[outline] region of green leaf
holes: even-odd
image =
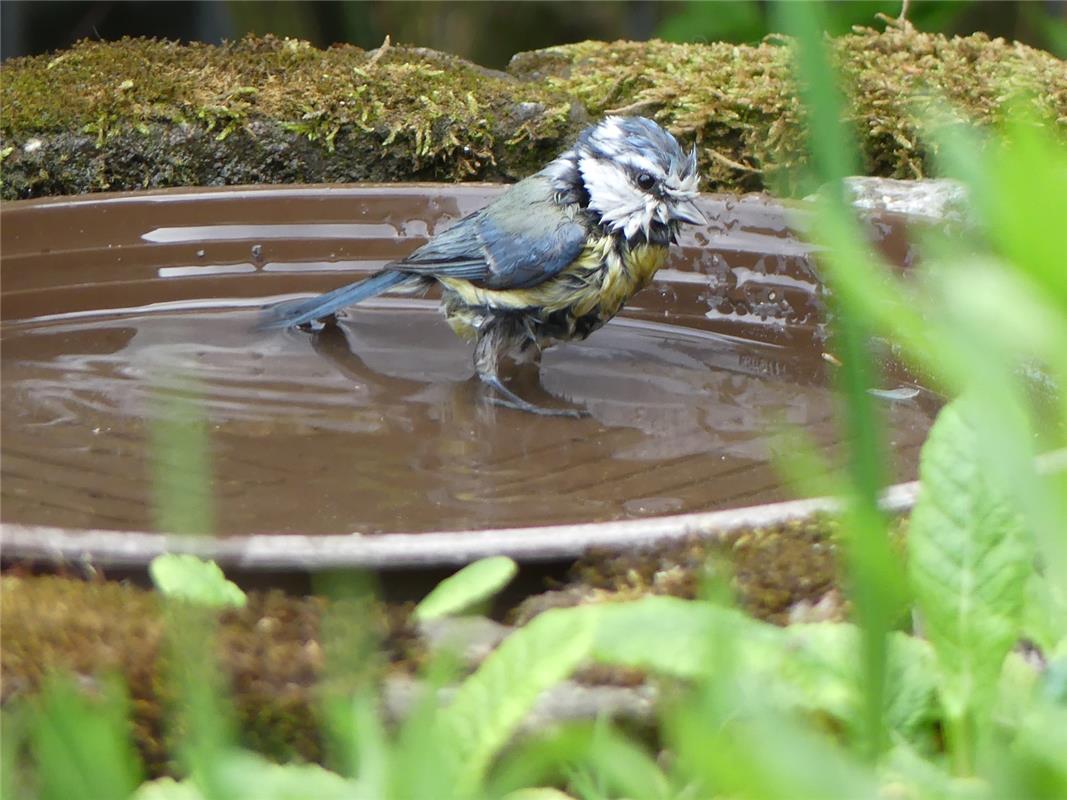
[[[356,796],[354,784],[340,776],[314,764],[275,764],[251,752],[236,750],[220,756],[217,774],[214,778],[218,792],[228,800],[304,800],[311,797],[317,800],[350,800]],[[203,800],[207,796],[194,778],[180,781],[166,778],[142,784],[131,800]]]
[[[706,603],[661,596],[651,596],[633,602],[605,604],[597,607],[597,620],[593,655],[597,660],[616,665],[649,670],[671,677],[692,678],[706,675],[717,626],[726,625],[736,626],[744,631],[741,638],[754,649],[780,635],[779,629],[746,617],[738,611]]]
[[[578,774],[584,775],[610,797],[640,798],[647,800],[678,797],[662,767],[653,755],[638,743],[613,727],[607,719],[556,726],[520,742],[508,752],[494,768],[491,782],[484,792],[490,797],[518,798],[526,787],[565,784],[584,799],[588,794],[579,790],[575,779]]]
[[[934,648],[940,676],[940,696],[951,725],[955,719],[962,727],[957,732],[965,741],[970,739],[968,718],[977,712],[986,713],[1006,654],[1020,635],[1024,594],[1031,553],[1019,515],[982,469],[983,455],[978,432],[972,422],[971,398],[964,397],[943,408],[922,451],[920,463],[921,492],[911,519],[908,543],[910,577],[927,635]],[[970,756],[964,755],[963,771],[969,770]],[[963,740],[957,744],[969,751],[972,745]]]
[[[1067,640],[1067,621],[1064,617],[1054,595],[1047,575],[1040,572],[1034,572],[1027,581],[1025,604],[1023,615],[1023,632],[1043,653],[1046,659]]]
[[[537,788],[528,788],[515,791],[506,795],[502,800],[575,800],[572,796],[564,793],[557,789],[546,787],[541,787]]]
[[[479,785],[492,758],[508,741],[541,693],[565,678],[587,657],[592,649],[596,609],[589,607],[548,610],[507,638],[459,688],[451,704],[439,717],[442,740],[454,749],[460,772],[461,785],[470,788]]]
[[[858,732],[864,699],[862,673],[856,654],[859,647],[858,629],[852,624],[828,623],[796,625],[783,629],[752,619],[734,610],[703,603],[658,596],[627,603],[599,606],[593,657],[602,662],[648,670],[671,677],[696,678],[706,675],[724,625],[735,632],[734,654],[741,669],[760,679],[764,692],[780,708],[790,708],[839,720],[849,731]],[[919,734],[932,717],[934,705],[933,653],[927,642],[897,632],[889,636],[884,717],[888,729],[909,738]]]
[[[277,765],[256,754],[245,751],[236,751],[223,759],[216,777],[227,800],[305,800],[310,797],[319,800],[350,800],[355,795],[354,784],[337,774],[314,764],[295,764]]]
[[[784,630],[780,646],[773,654],[778,661],[757,665],[766,673],[768,689],[782,705],[833,717],[855,733],[859,729],[863,699],[863,673],[855,657],[859,646],[859,632],[855,625],[840,623],[816,623],[790,626]],[[932,650],[927,642],[896,631],[888,637],[887,665],[884,719],[889,730],[907,739],[915,738],[933,720],[935,691]]]
[[[150,563],[149,570],[152,580],[156,587],[165,597],[185,600],[199,605],[218,608],[227,607],[243,607],[247,601],[245,593],[233,583],[227,580],[218,565],[211,561],[204,561],[192,555],[165,554],[157,557]]]
[[[47,681],[33,706],[29,722],[31,743],[36,763],[40,798],[62,800],[75,797],[90,797],[101,800],[126,800],[140,782],[140,768],[129,738],[126,697],[120,682],[106,682],[102,700],[88,699],[68,678],[53,678]]]
[[[204,796],[195,783],[190,780],[177,781],[172,778],[166,777],[143,783],[132,796],[131,800],[204,800]]]
[[[695,702],[680,706],[671,721],[671,750],[678,753],[679,762],[698,788],[695,797],[726,797],[753,800],[811,799],[826,800],[850,800],[880,797],[874,774],[847,749],[836,745],[832,739],[798,722],[795,716],[761,703],[761,695],[756,695],[753,702],[732,716],[725,716]],[[713,694],[722,695],[753,687],[744,676],[733,675],[738,681],[727,681],[713,690]]]
[[[517,572],[517,564],[511,559],[503,555],[479,560],[463,568],[437,585],[416,607],[413,615],[416,620],[425,621],[459,613],[493,596],[511,581]]]
[[[883,787],[893,786],[902,788],[901,794],[909,797],[950,799],[955,798],[973,800],[986,796],[980,789],[983,785],[970,779],[955,782],[946,769],[941,759],[936,760],[925,757],[920,751],[908,744],[897,742],[887,753],[881,767],[881,782]],[[883,789],[883,795],[890,793]]]

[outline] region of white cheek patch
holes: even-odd
[[[640,230],[644,230],[647,237],[652,220],[659,215],[660,202],[650,195],[639,190],[631,182],[626,172],[614,164],[587,156],[579,159],[579,169],[590,197],[589,207],[599,215],[602,222],[615,231],[622,230],[629,239]]]

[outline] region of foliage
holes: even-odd
[[[221,569],[213,562],[206,562],[192,555],[166,554],[154,558],[149,567],[149,573],[157,589],[167,598],[179,599],[210,607],[243,607],[247,602],[247,597],[241,589],[226,579]]]
[[[498,593],[517,573],[518,567],[512,559],[502,556],[481,559],[465,567],[452,576],[444,580],[416,606],[413,616],[416,620],[426,621],[463,612]]]
[[[1018,512],[981,470],[976,429],[966,417],[972,398],[961,398],[942,410],[925,446],[920,474],[924,491],[913,513],[908,542],[911,580],[925,633],[935,648],[939,669],[939,692],[950,736],[957,740],[952,747],[965,764],[973,763],[972,742],[962,741],[989,721],[976,719],[975,714],[989,710],[1005,657],[1018,640],[1027,573],[1032,555]]]
[[[139,782],[140,770],[126,731],[125,722],[127,712],[125,691],[119,682],[109,681],[103,687],[102,696],[94,699],[85,696],[70,678],[56,676],[47,681],[36,701],[24,710],[31,749],[38,763],[53,766],[36,772],[38,796],[46,800],[85,796],[109,800],[120,800],[129,796]]]
[[[454,742],[453,748],[460,763],[458,785],[468,791],[480,783],[492,758],[502,749],[542,692],[569,675],[590,654],[595,616],[580,608],[548,610],[510,637],[484,661],[476,673],[465,681],[439,720],[445,741]]]

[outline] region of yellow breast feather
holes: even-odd
[[[556,276],[538,285],[524,289],[494,290],[476,286],[465,280],[445,277],[439,279],[444,286],[456,294],[465,305],[506,310],[541,309],[548,314],[570,307],[578,317],[587,314],[599,307],[606,318],[615,315],[631,296],[646,285],[665,260],[666,247],[642,244],[620,256],[610,236],[604,236],[588,244],[576,260]]]

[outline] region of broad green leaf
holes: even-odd
[[[920,464],[921,492],[912,516],[908,541],[910,577],[926,634],[935,650],[939,670],[941,700],[949,717],[957,720],[984,707],[990,699],[1006,654],[1019,637],[1025,585],[1031,554],[1019,515],[983,473],[979,434],[971,422],[970,398],[964,397],[943,408],[922,451]]]
[[[1033,572],[1027,581],[1023,621],[1023,634],[1040,649],[1047,659],[1063,643],[1067,643],[1067,623],[1053,594],[1047,575],[1040,572]]]
[[[493,596],[511,581],[517,572],[517,564],[511,559],[503,555],[479,560],[465,567],[440,583],[417,605],[413,615],[416,620],[424,621],[459,613]]]
[[[131,800],[204,800],[204,796],[195,783],[190,780],[177,781],[172,778],[166,777],[143,783],[132,796]]]
[[[975,800],[988,797],[987,787],[971,779],[961,781],[952,777],[940,762],[923,756],[920,751],[908,744],[897,742],[887,753],[880,770],[882,787],[901,787],[900,795],[917,798]]]
[[[667,597],[650,597],[629,603],[607,604],[598,608],[594,658],[607,663],[645,669],[668,677],[695,678],[705,675],[711,663],[716,631],[728,624],[736,635],[734,657],[746,673],[759,676],[766,695],[782,708],[792,708],[837,719],[849,730],[857,731],[863,702],[862,675],[856,654],[859,644],[857,627],[849,624],[829,623],[790,626],[784,630],[749,618],[734,610],[708,604]],[[897,632],[888,638],[888,650],[885,721],[890,730],[907,737],[917,734],[932,717],[934,696],[933,655],[927,642]]]
[[[507,638],[459,688],[452,703],[439,717],[443,741],[454,749],[461,771],[461,781],[469,788],[478,785],[493,757],[507,742],[542,692],[567,677],[592,651],[596,608],[585,607],[548,610]]]
[[[706,675],[717,626],[728,625],[743,631],[743,638],[753,649],[780,636],[779,629],[744,616],[741,612],[707,603],[697,602],[662,596],[651,596],[632,602],[597,605],[595,645],[593,655],[597,660],[616,665],[649,670],[663,675],[684,678],[693,678]]]
[[[791,626],[785,629],[780,645],[773,650],[763,648],[761,663],[756,661],[751,668],[765,675],[768,690],[782,706],[834,717],[849,730],[858,733],[863,701],[863,673],[856,658],[859,642],[859,631],[855,625],[840,623],[818,623]],[[884,718],[887,728],[899,736],[911,739],[933,720],[935,682],[932,674],[933,655],[928,642],[897,632],[888,637],[887,665]]]
[[[183,600],[207,607],[243,607],[247,601],[245,593],[233,583],[227,580],[218,565],[211,561],[204,561],[192,555],[164,554],[153,559],[148,568],[155,587],[166,597]]]
[[[100,800],[125,800],[140,783],[140,768],[129,738],[126,695],[120,684],[107,682],[102,700],[88,699],[68,678],[54,678],[47,681],[33,706],[29,720],[30,738],[43,800],[65,800],[76,797],[90,797]]]
[[[885,722],[891,731],[906,739],[926,742],[937,714],[936,698],[935,657],[932,649],[927,641],[899,632],[894,632],[889,635],[888,665]]]
[[[515,791],[506,795],[502,800],[575,800],[572,796],[565,793],[557,789],[546,787],[541,787],[537,788],[528,788]]]
[[[256,754],[245,751],[236,751],[222,760],[215,777],[227,800],[305,800],[310,797],[319,800],[351,800],[355,795],[354,784],[337,774],[314,764],[275,764]]]
[[[1064,756],[1067,751],[1067,707],[1047,702],[1034,702],[1026,710],[1024,725],[1020,725],[1012,739],[1010,754],[1003,753],[995,766],[1000,768],[991,771],[994,785],[990,795],[995,798],[1067,798],[1067,760]]]
[[[352,800],[357,797],[353,783],[315,764],[275,764],[254,753],[237,750],[220,756],[217,773],[214,777],[217,790],[227,800],[305,800],[310,797],[319,800]],[[198,784],[195,777],[181,781],[165,778],[142,784],[131,800],[205,800],[208,796]]]
[[[700,703],[680,706],[670,722],[672,734],[671,749],[677,753],[679,761],[699,789],[693,796],[743,798],[750,800],[850,800],[879,797],[875,775],[846,748],[835,746],[833,740],[798,722],[795,717],[763,702],[763,696],[744,690],[744,696],[755,700],[739,715],[721,716]],[[743,683],[748,691],[754,688],[748,677],[736,675],[715,676],[724,683],[711,689],[714,694],[738,693]]]
[[[367,800],[404,800],[411,798],[466,797],[466,793],[459,791],[460,775],[466,766],[459,757],[467,752],[448,728],[441,723],[441,698],[448,690],[444,687],[454,685],[458,672],[458,664],[448,652],[433,655],[422,671],[423,685],[416,693],[408,707],[404,721],[388,749],[387,793],[372,794],[370,781],[364,781],[365,771],[360,769],[360,788],[367,786]]]
[[[1036,701],[1040,699],[1035,695],[1040,691],[1041,683],[1049,675],[1049,669],[1041,670],[1021,652],[1013,651],[1008,653],[998,679],[996,700],[993,705],[992,715],[998,727],[1004,730],[1014,730],[1026,725],[1026,720]]]
[[[509,750],[494,769],[485,793],[490,797],[510,798],[521,795],[524,787],[551,785],[567,779],[570,789],[578,789],[574,778],[576,768],[611,797],[629,797],[653,800],[678,797],[662,767],[653,755],[638,743],[612,727],[607,719],[554,727],[522,741]],[[587,795],[579,790],[578,795],[584,799]]]

